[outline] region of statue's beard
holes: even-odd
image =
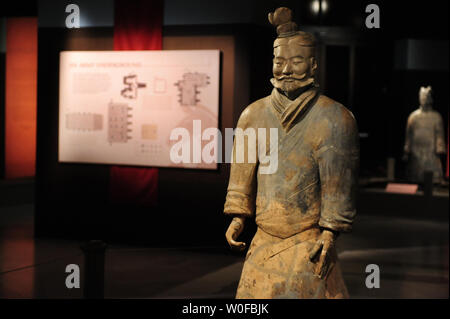
[[[272,85],[276,88],[282,91],[287,94],[294,92],[311,85],[313,82],[314,84],[314,78],[310,77],[306,78],[306,73],[305,76],[301,77],[287,76],[282,76],[278,78],[272,78],[271,81]]]

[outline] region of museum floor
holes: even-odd
[[[360,211],[352,235],[342,235],[339,240],[338,249],[345,280],[352,298],[449,298],[449,225],[447,216],[441,219],[412,219],[403,217],[367,215]],[[110,245],[106,251],[105,272],[105,298],[232,298],[238,283],[244,257],[230,253],[225,248],[209,247],[179,248],[153,248]],[[82,298],[82,289],[66,289],[65,284],[65,267],[69,264],[79,264],[83,272],[83,258],[79,242],[59,240],[33,239],[33,204],[17,201],[13,204],[0,203],[0,298]],[[366,275],[365,268],[369,264],[377,264],[380,269],[381,287],[377,289],[368,289],[365,284]]]

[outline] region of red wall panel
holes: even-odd
[[[115,9],[114,42],[114,50],[162,50],[163,0],[115,0]],[[117,166],[111,166],[110,171],[110,181],[109,194],[111,203],[132,203],[147,206],[153,206],[157,204],[158,186],[158,168],[148,168]]]
[[[25,17],[27,18],[8,18],[7,23],[6,57],[5,118],[5,174],[6,178],[13,178],[35,176],[36,132],[36,112],[37,90],[37,18]]]

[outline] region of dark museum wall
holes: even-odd
[[[361,134],[361,175],[366,176],[385,176],[387,156],[397,159],[397,176],[402,177],[401,155],[407,115],[418,107],[417,96],[420,85],[432,85],[435,92],[435,108],[448,119],[448,1],[430,0],[427,6],[418,6],[406,1],[329,1],[328,11],[319,16],[311,13],[310,7],[311,1],[199,1],[165,0],[164,4],[163,49],[221,49],[221,96],[219,120],[221,130],[226,127],[234,127],[241,111],[250,102],[270,94],[272,44],[275,34],[266,21],[268,12],[282,5],[292,8],[300,25],[317,35],[319,41],[318,52],[320,70],[318,79],[324,93],[348,106],[354,112]],[[158,190],[158,205],[154,207],[110,203],[108,194],[110,171],[109,165],[72,164],[58,163],[58,92],[59,52],[63,50],[113,50],[114,17],[114,0],[84,1],[77,2],[84,10],[80,29],[66,29],[64,25],[66,1],[30,1],[29,12],[22,13],[20,6],[8,8],[6,16],[36,15],[39,20],[38,43],[38,91],[35,230],[38,237],[52,236],[86,239],[98,238],[126,242],[137,242],[157,245],[223,243],[228,220],[222,214],[228,179],[229,165],[220,163],[218,171],[189,170],[159,167]],[[368,30],[364,25],[366,5],[373,2],[381,6],[381,30]],[[4,79],[4,52],[0,51],[0,76]],[[3,167],[4,145],[0,142],[0,175]],[[3,100],[0,104],[0,123],[4,106]],[[0,124],[0,139],[4,129]],[[444,123],[448,132],[448,120]]]
[[[81,29],[45,28],[40,27],[38,33],[38,99],[36,173],[35,232],[36,236],[44,236],[77,237],[83,238],[92,236],[103,237],[106,218],[108,214],[107,209],[109,168],[104,165],[64,164],[58,163],[58,113],[59,95],[58,91],[59,75],[59,52],[65,50],[112,50],[112,28],[85,28]]]

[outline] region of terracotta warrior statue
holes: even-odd
[[[419,91],[419,99],[420,107],[409,115],[407,122],[406,135],[404,149],[404,158],[408,161],[407,170],[407,176],[410,181],[418,183],[424,182],[424,173],[430,170],[433,174],[433,183],[439,183],[443,181],[442,165],[440,157],[441,154],[446,154],[446,149],[444,133],[443,122],[441,115],[432,108],[433,101],[432,96],[432,89],[429,85],[428,87],[421,87]]]
[[[234,217],[226,233],[226,238],[231,248],[244,250],[247,244],[238,241],[238,236],[242,233],[246,220],[254,217],[258,228],[247,253],[238,288],[236,298],[347,298],[348,294],[342,275],[335,248],[336,241],[340,233],[350,232],[356,214],[355,203],[359,157],[359,139],[356,121],[351,112],[339,103],[321,94],[314,80],[317,64],[315,56],[315,37],[310,33],[298,31],[290,9],[282,7],[269,14],[269,22],[275,26],[278,36],[273,43],[273,77],[271,81],[274,87],[270,95],[251,104],[242,112],[237,125],[239,129],[277,128],[277,133],[278,169],[270,174],[261,174],[262,161],[232,162],[224,213]],[[248,146],[235,138],[233,150]],[[266,151],[271,153],[274,147],[271,143]],[[265,141],[258,141],[258,147]]]

